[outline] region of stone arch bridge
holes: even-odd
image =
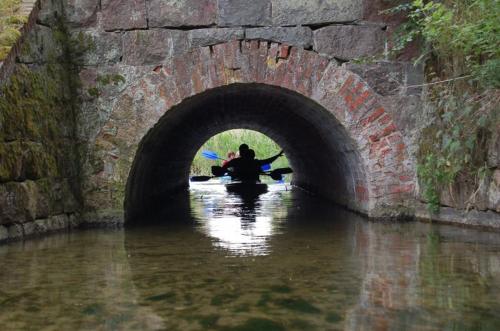
[[[26,235],[39,231],[101,221],[129,219],[139,218],[144,212],[160,204],[172,194],[187,187],[189,167],[196,151],[210,137],[226,129],[249,128],[265,133],[284,148],[295,171],[294,184],[374,218],[409,213],[416,196],[415,151],[419,132],[416,117],[421,106],[418,85],[422,79],[422,72],[410,63],[384,60],[384,51],[388,37],[400,21],[377,14],[384,8],[384,1],[218,0],[41,0],[36,3],[22,37],[2,66],[0,74],[7,103],[18,105],[3,115],[4,155],[13,155],[0,167],[0,198],[4,207],[0,215],[10,237]]]

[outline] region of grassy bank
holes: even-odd
[[[221,157],[226,158],[227,153],[230,151],[236,152],[240,144],[245,143],[255,150],[257,159],[263,159],[277,154],[281,149],[275,142],[263,134],[255,131],[243,129],[236,129],[223,132],[209,139],[200,149],[197,153],[193,161],[191,168],[191,173],[198,175],[206,175],[210,174],[210,167],[214,165],[220,165],[222,161],[221,160],[215,161],[204,158],[200,153],[204,150],[208,150],[216,152]],[[287,167],[288,165],[288,161],[285,157],[281,157],[272,164],[272,168]]]
[[[11,48],[15,43],[20,36],[20,29],[26,21],[27,17],[20,14],[20,10],[21,0],[1,0],[0,3],[0,61],[4,60],[9,53]]]

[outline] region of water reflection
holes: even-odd
[[[213,246],[227,249],[229,253],[237,255],[269,255],[269,238],[279,231],[279,220],[273,218],[273,213],[278,209],[276,205],[282,203],[281,195],[289,189],[288,184],[275,184],[269,185],[268,192],[263,194],[245,194],[227,193],[223,185],[199,183],[192,183],[191,188],[193,200],[193,216],[198,220],[199,230],[214,239]]]
[[[295,192],[275,190],[255,201],[253,216],[246,221],[241,200],[228,196],[221,187],[212,193],[194,194],[189,202],[192,212],[170,210],[159,218],[178,221],[167,224],[132,228],[125,231],[90,231],[52,236],[44,239],[0,247],[0,324],[3,330],[230,330],[481,330],[500,330],[500,234],[453,227],[414,223],[371,223],[353,214]],[[221,224],[233,226],[229,232]]]

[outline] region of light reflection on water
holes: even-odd
[[[267,193],[256,196],[242,197],[233,193],[227,193],[224,186],[216,183],[191,183],[192,198],[202,203],[203,208],[193,210],[193,216],[199,220],[199,229],[209,236],[215,239],[214,246],[227,249],[231,253],[237,255],[265,255],[270,254],[268,240],[280,230],[279,222],[284,218],[282,214],[279,220],[276,214],[277,206],[283,202],[282,197],[283,193],[290,189],[289,184],[269,184]]]
[[[296,192],[285,191],[282,186],[271,187],[270,191],[252,202],[227,194],[222,186],[200,185],[191,192],[191,211],[176,214],[177,223],[163,226],[147,226],[118,231],[95,230],[54,236],[0,247],[0,330],[220,330],[227,331],[260,330],[500,330],[500,234],[460,228],[417,223],[375,223]],[[172,220],[174,213],[168,213],[161,218]],[[180,201],[177,206],[187,205]]]

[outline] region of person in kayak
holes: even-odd
[[[233,180],[239,180],[249,182],[259,182],[259,176],[261,172],[261,167],[266,164],[270,164],[278,158],[283,155],[283,151],[281,151],[277,154],[269,158],[263,160],[255,159],[255,153],[252,149],[240,148],[240,157],[232,160],[222,167],[225,172],[229,172]]]
[[[231,151],[230,150],[227,154],[227,159],[222,162],[222,167],[223,167],[229,162],[235,158],[236,158],[236,156],[235,152]]]

